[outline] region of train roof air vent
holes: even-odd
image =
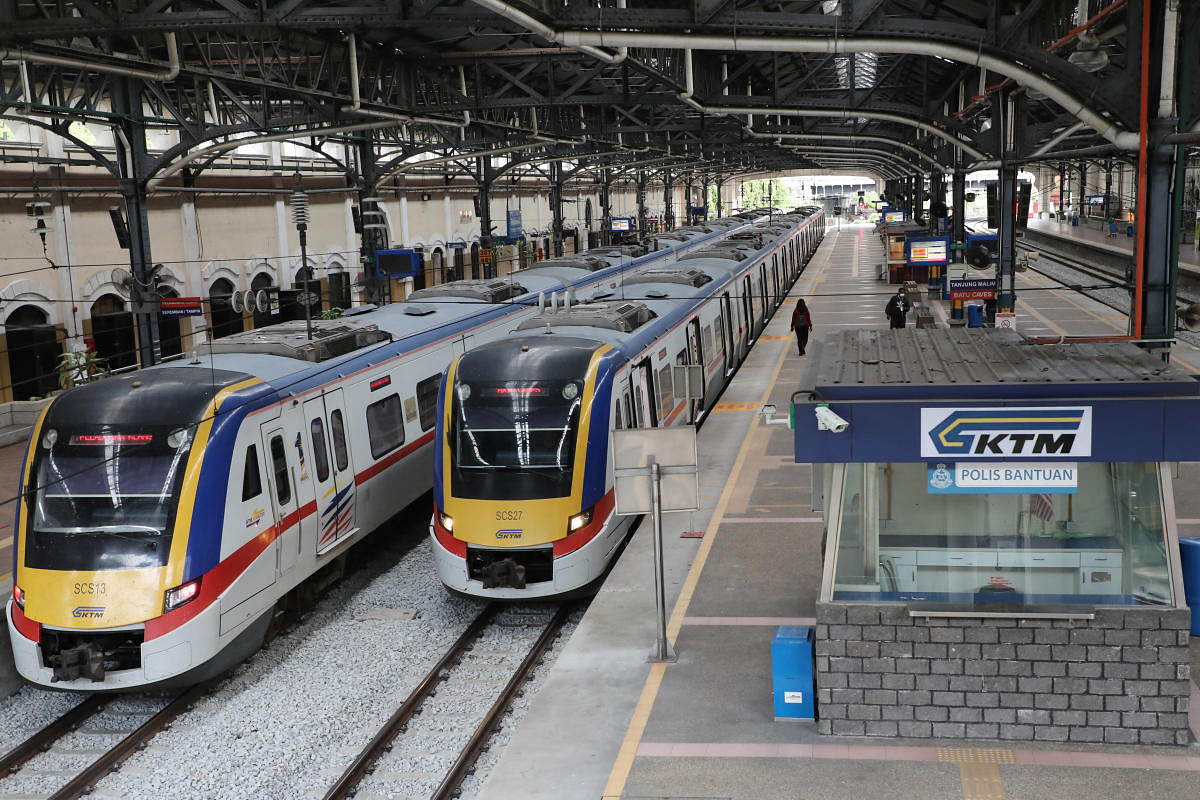
[[[436,309],[433,305],[414,303],[406,303],[403,314],[413,316],[423,316],[435,313]]]
[[[312,340],[308,337],[304,321],[290,321],[224,337],[196,346],[197,354],[218,355],[271,355],[320,362],[391,340],[391,335],[374,324],[351,318],[342,318],[337,320],[312,320]]]
[[[642,303],[622,301],[612,301],[577,305],[555,311],[546,311],[522,321],[515,330],[538,330],[562,327],[590,327],[630,333],[655,318],[656,314]]]

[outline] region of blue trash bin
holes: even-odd
[[[966,306],[967,314],[967,327],[972,328],[980,328],[983,326],[984,306],[980,304],[969,304]]]
[[[1181,567],[1186,601],[1191,610],[1192,617],[1191,630],[1191,636],[1200,636],[1200,537],[1185,537],[1179,539]]]
[[[1126,228],[1126,233],[1127,237],[1132,237],[1135,235],[1134,226],[1129,224]]]
[[[806,626],[779,626],[776,631],[771,647],[774,707],[775,720],[811,720],[815,718],[815,693],[813,662],[813,628]]]

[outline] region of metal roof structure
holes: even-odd
[[[309,136],[306,146],[330,159],[329,169],[371,190],[404,174],[466,172],[482,182],[514,168],[538,168],[553,179],[587,173],[649,171],[707,178],[805,167],[831,170],[850,167],[884,177],[993,162],[1003,150],[988,122],[992,97],[1003,87],[1020,88],[1027,127],[1022,153],[1038,157],[1087,148],[1125,155],[1137,150],[1144,109],[1139,108],[1143,33],[1153,43],[1146,62],[1154,98],[1165,52],[1175,54],[1176,41],[1160,41],[1164,15],[1188,14],[1187,4],[1109,0],[1037,0],[1021,4],[966,0],[592,0],[353,0],[62,0],[10,0],[3,9],[0,112],[55,129],[119,175],[123,160],[81,141],[69,128],[74,121],[173,129],[181,136],[177,146],[153,155],[127,135],[134,179],[154,186],[192,182],[237,143]],[[1190,132],[1200,119],[1200,81],[1192,81],[1176,132]],[[358,144],[356,164],[342,163],[322,146],[334,138]]]
[[[1125,342],[1073,342],[1058,344],[1035,343],[1004,329],[959,327],[946,329],[846,330],[823,337],[813,387],[820,400],[936,397],[968,399],[1007,397],[1067,396],[1084,397],[1094,391],[1117,392],[1124,395],[1200,395],[1200,381],[1133,344]]]

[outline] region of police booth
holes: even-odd
[[[1169,744],[1186,742],[1187,665],[1187,615],[1179,563],[1171,465],[1200,453],[1200,382],[1131,344],[1120,342],[1042,345],[998,329],[955,329],[843,332],[823,340],[805,386],[793,398],[796,461],[812,463],[823,484],[826,536],[816,644],[819,698],[826,732]],[[909,687],[907,708],[892,692],[873,709],[833,701],[848,672],[882,688]],[[1095,698],[1110,690],[1124,699]]]

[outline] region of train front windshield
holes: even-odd
[[[167,564],[174,518],[192,437],[191,429],[118,431],[107,428],[103,431],[46,429],[36,447],[34,471],[35,484],[27,498],[28,527],[25,566],[36,568],[66,570],[107,570],[159,566]]]
[[[466,499],[517,500],[562,497],[570,494],[577,433],[581,408],[581,385],[579,381],[546,381],[461,382],[455,384],[450,445],[452,452],[452,489],[454,496]]]

